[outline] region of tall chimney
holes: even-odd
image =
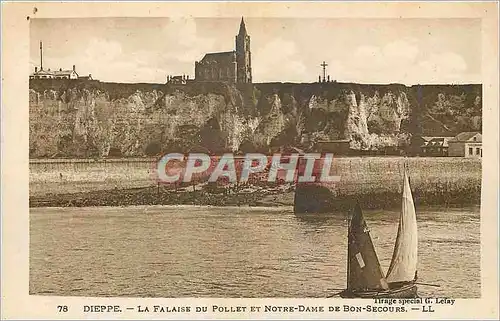
[[[76,71],[76,67],[77,66],[73,65],[73,71]]]
[[[43,70],[43,52],[42,47],[42,43],[40,40],[40,70]]]

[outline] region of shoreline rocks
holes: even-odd
[[[177,191],[160,187],[146,187],[142,188],[117,189],[74,193],[49,194],[42,196],[30,196],[29,207],[77,207],[110,206],[155,205],[190,205],[213,206],[264,206],[268,207],[281,206],[295,206],[295,212],[302,212],[301,206],[305,201],[303,195],[315,195],[313,189],[302,193],[300,187],[297,192],[291,189],[263,189],[222,192],[218,190],[183,190]],[[318,212],[325,212],[338,210],[343,211],[349,210],[353,202],[358,201],[363,208],[370,209],[387,209],[401,207],[401,194],[397,191],[383,191],[377,192],[337,195],[325,193],[317,194],[322,205]],[[436,191],[415,190],[413,193],[416,206],[442,205],[448,207],[460,207],[480,204],[481,198],[481,190],[473,186],[465,190],[461,189]]]

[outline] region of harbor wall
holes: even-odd
[[[246,203],[272,205],[273,199],[277,200],[275,205],[286,205],[303,204],[307,207],[308,200],[293,199],[301,192],[301,187],[275,184],[262,184],[255,186],[224,187],[214,190],[202,184],[193,188],[189,186],[179,189],[166,185],[158,185],[154,178],[154,159],[96,160],[64,160],[60,161],[32,160],[30,164],[30,194],[32,206],[64,206],[68,204],[76,205],[73,200],[82,205],[106,205],[112,198],[114,203],[123,205],[195,203],[201,205],[217,205],[225,202],[234,203]],[[402,186],[402,163],[408,161],[411,184],[417,204],[444,205],[479,204],[481,192],[481,160],[451,157],[441,158],[365,157],[347,157],[334,159],[330,175],[340,175],[340,182],[327,186],[328,193],[306,191],[307,198],[315,193],[325,202],[326,209],[346,206],[354,200],[359,199],[371,208],[400,206]],[[185,195],[180,198],[179,193]],[[258,203],[264,199],[268,201]]]

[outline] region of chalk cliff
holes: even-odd
[[[305,84],[275,83],[231,85],[220,83],[192,83],[185,85],[103,83],[94,81],[31,80],[29,93],[30,123],[30,157],[89,157],[154,155],[161,152],[194,150],[218,153],[226,151],[266,151],[273,146],[292,145],[307,148],[315,140],[349,139],[353,150],[380,150],[388,146],[399,146],[407,144],[412,135],[449,136],[465,131],[481,130],[481,85],[429,85],[409,87],[397,84],[385,85],[371,85],[340,83]]]

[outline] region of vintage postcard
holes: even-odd
[[[59,319],[438,319],[451,318],[498,319],[498,274],[498,2],[389,2],[297,2],[17,3],[3,2],[2,28],[2,318]]]

